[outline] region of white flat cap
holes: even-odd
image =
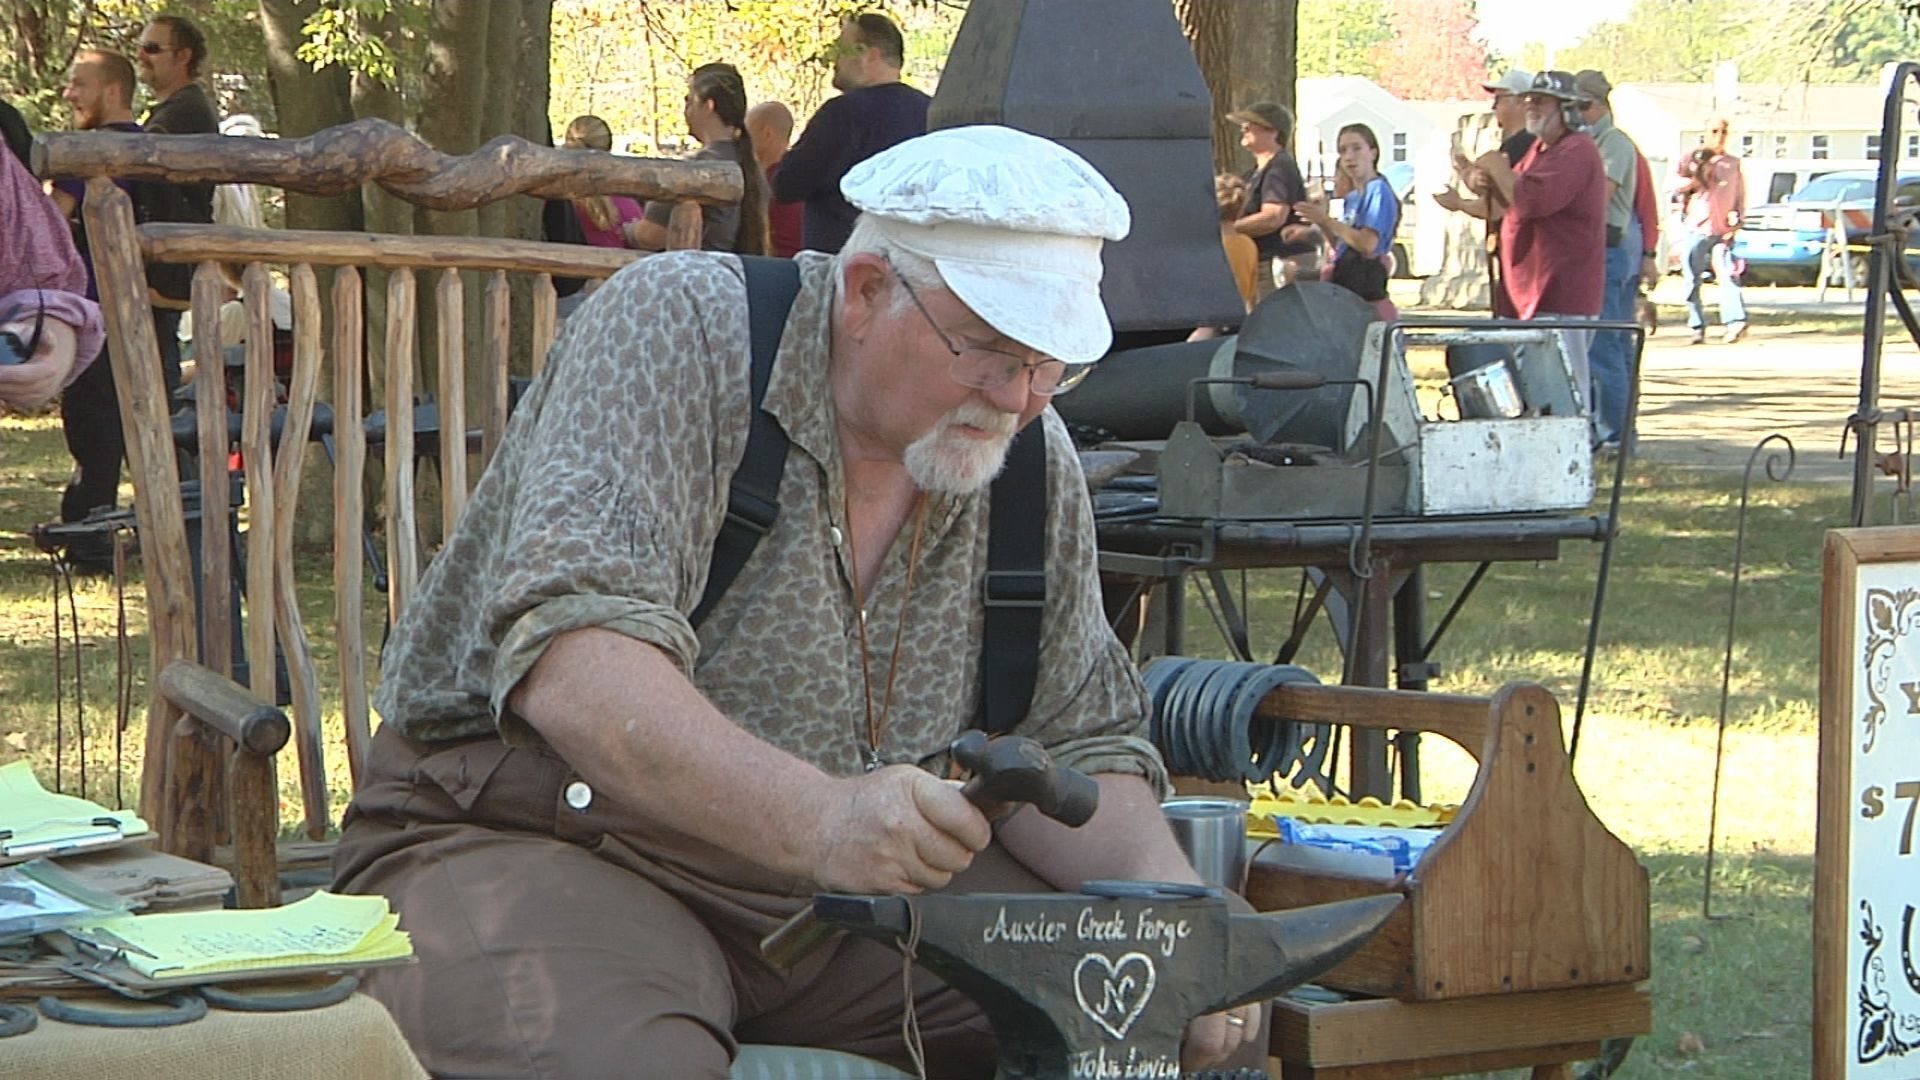
[[[1102,242],[1124,238],[1130,227],[1130,209],[1112,185],[1081,157],[1051,141],[1007,127],[982,125],[940,130],[903,142],[853,167],[841,181],[842,193],[900,247],[932,260],[950,290],[997,331],[1038,351],[1071,363],[1093,362],[1106,353],[1113,337],[1099,293]]]

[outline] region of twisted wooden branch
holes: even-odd
[[[44,178],[95,177],[176,182],[257,183],[313,195],[341,195],[369,182],[408,202],[435,210],[468,210],[516,194],[562,199],[604,194],[715,204],[739,202],[743,191],[742,175],[736,164],[618,156],[593,150],[540,147],[512,135],[497,137],[467,156],[442,154],[403,128],[370,117],[290,140],[214,135],[156,135],[107,132],[48,133],[37,138],[32,156],[35,173]]]

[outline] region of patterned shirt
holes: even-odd
[[[558,634],[585,626],[613,630],[660,648],[720,710],[751,733],[836,775],[856,774],[864,765],[867,741],[858,610],[852,589],[835,410],[827,381],[832,259],[803,252],[801,283],[772,371],[764,404],[792,441],[780,489],[780,517],[696,634],[686,619],[704,589],[711,548],[724,517],[728,483],[743,454],[750,407],[748,325],[741,264],[731,255],[676,251],[648,257],[614,275],[565,325],[548,367],[513,415],[506,439],[388,642],[376,704],[384,719],[414,739],[436,740],[498,732],[509,742],[532,742],[538,735],[505,706],[507,696]],[[989,501],[985,491],[964,497],[931,495],[910,599],[906,591],[912,520],[904,526],[868,596],[868,663],[875,711],[893,686],[879,751],[882,762],[943,767],[945,748],[976,714]],[[1144,734],[1147,700],[1129,658],[1107,627],[1098,586],[1091,507],[1077,458],[1062,423],[1050,408],[1041,416],[1049,442],[1048,571],[1037,689],[1020,733],[1036,738],[1061,762],[1085,771],[1138,774],[1164,792],[1165,767]],[[888,670],[900,632],[897,678]]]

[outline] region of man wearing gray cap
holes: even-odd
[[[377,703],[384,720],[335,858],[341,888],[391,897],[421,962],[380,972],[371,982],[433,1074],[723,1078],[741,1041],[832,1047],[908,1066],[900,956],[865,939],[837,938],[789,972],[773,969],[756,945],[821,890],[868,894],[1072,889],[1095,877],[1198,882],[1160,814],[1166,769],[1145,735],[1145,691],[1103,618],[1090,507],[1070,438],[1049,405],[1111,347],[1099,291],[1102,244],[1128,233],[1128,206],[1086,162],[1055,144],[1007,128],[970,126],[911,139],[852,168],[841,190],[862,213],[841,252],[797,256],[798,286],[760,404],[790,443],[772,524],[721,598],[694,623],[751,419],[748,297],[737,257],[689,251],[657,255],[619,272],[571,318],[459,523],[388,642]],[[945,777],[948,745],[976,716],[989,530],[987,487],[1027,424],[1046,440],[1045,594],[1036,691],[1016,730],[1099,781],[1099,813],[1073,832],[1029,809],[994,827]],[[916,968],[910,1002],[927,1060],[943,1078],[992,1075],[994,1052],[977,1007]],[[1233,1053],[1263,1061],[1257,1007],[1195,1019],[1180,1064],[1200,1069]]]
[[[1600,316],[1603,320],[1633,321],[1643,252],[1641,228],[1635,213],[1639,153],[1631,138],[1614,124],[1610,102],[1611,84],[1602,72],[1588,68],[1574,76],[1582,116],[1601,156],[1606,176],[1607,197],[1603,303]],[[1628,434],[1625,429],[1633,376],[1633,341],[1626,331],[1597,331],[1589,355],[1595,399],[1592,403],[1597,445],[1617,447]]]

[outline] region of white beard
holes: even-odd
[[[1002,469],[1017,427],[1018,417],[978,402],[965,402],[941,418],[930,431],[908,445],[902,461],[915,484],[924,491],[953,495],[968,495],[989,485]],[[995,438],[985,439],[953,430],[963,424],[995,434]]]

